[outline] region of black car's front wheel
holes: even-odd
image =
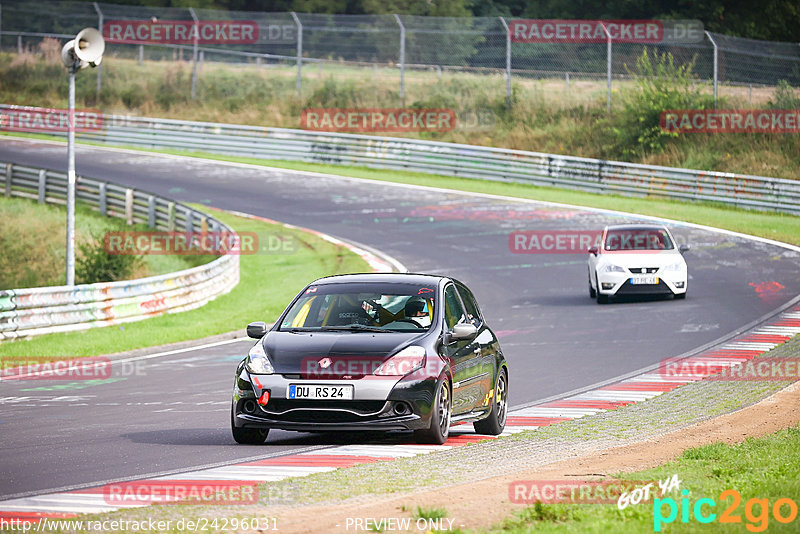
[[[270,429],[259,429],[239,427],[235,427],[235,407],[232,405],[231,414],[231,428],[233,437],[236,442],[240,444],[245,444],[256,445],[263,444],[266,440]]]
[[[419,443],[432,444],[443,444],[446,440],[449,434],[451,412],[452,410],[452,401],[450,393],[450,381],[446,378],[439,383],[433,404],[429,427],[427,428],[414,431],[415,440]]]
[[[491,412],[488,417],[472,424],[477,434],[498,435],[503,432],[506,420],[507,410],[507,404],[508,384],[506,370],[501,368],[497,381],[494,392]]]

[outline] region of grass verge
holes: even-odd
[[[0,289],[11,289],[63,285],[65,273],[66,212],[63,206],[40,204],[25,198],[8,198],[0,196],[0,248],[3,252],[0,256]],[[96,244],[106,231],[139,230],[144,228],[126,226],[118,219],[104,217],[79,203],[76,207],[76,251],[79,262],[83,252],[80,245]],[[211,260],[211,256],[148,255],[135,262],[133,270],[128,278],[139,278],[187,269]]]
[[[797,532],[799,522],[796,517],[800,487],[800,455],[795,454],[800,446],[800,427],[792,427],[761,438],[749,438],[740,444],[730,445],[719,443],[687,450],[674,461],[650,470],[626,474],[618,478],[629,481],[664,480],[677,473],[682,490],[688,490],[685,502],[680,492],[674,491],[662,497],[657,491],[655,500],[619,510],[616,504],[599,505],[557,504],[536,503],[516,513],[494,528],[490,532],[525,533],[529,532],[578,533],[635,532],[708,532],[710,528],[726,528],[733,532]],[[710,499],[716,503],[713,508],[707,500],[699,510],[705,516],[716,515],[709,523],[700,522],[696,514],[698,499]],[[786,497],[794,504],[782,501],[777,509],[782,518],[789,518],[793,507],[795,519],[782,524],[775,516],[775,504]],[[727,509],[736,524],[722,524],[722,515]],[[677,516],[667,522],[670,515],[669,498],[673,499]],[[740,496],[740,503],[733,494],[724,494],[725,490],[735,490]]]
[[[162,316],[137,322],[78,332],[45,335],[28,340],[0,343],[0,354],[7,356],[40,356],[44,355],[85,356],[113,353],[144,347],[195,339],[243,328],[249,322],[258,320],[273,321],[291,299],[308,282],[319,277],[339,273],[371,271],[365,261],[346,249],[328,242],[301,230],[289,229],[277,224],[215,212],[215,216],[238,232],[254,232],[262,236],[273,235],[295,242],[294,252],[287,253],[242,255],[240,259],[240,282],[232,291],[195,310]]]

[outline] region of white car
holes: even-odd
[[[671,233],[664,226],[643,224],[610,225],[604,229],[599,245],[589,248],[588,272],[590,297],[596,298],[598,303],[607,303],[610,297],[629,295],[672,295],[677,299],[686,298],[688,271],[683,255],[689,249],[688,245],[677,245]]]

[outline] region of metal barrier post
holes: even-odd
[[[400,18],[397,14],[393,15],[400,29],[400,48],[399,52],[400,74],[400,94],[402,105],[405,106],[405,81],[404,77],[405,69],[405,28]]]
[[[709,32],[705,30],[705,35],[707,36],[713,47],[713,92],[715,109],[717,105],[718,87],[718,48],[716,43]]]
[[[97,2],[93,2],[94,8],[98,16],[98,30],[101,34],[103,33],[104,19],[103,14]],[[102,65],[97,65],[96,96],[97,101],[99,101],[100,91],[101,91],[102,69]]]
[[[143,62],[143,60],[144,50],[143,45],[139,45],[138,56],[138,64],[141,66]]]
[[[148,198],[148,225],[150,228],[154,228],[156,224],[156,213],[155,198],[152,194]]]
[[[133,214],[134,194],[134,190],[129,188],[125,190],[125,211],[126,221],[128,225],[133,225]]]
[[[101,182],[98,187],[98,197],[99,213],[104,216],[108,215],[107,214],[107,198],[106,183]]]
[[[296,88],[298,97],[301,95],[302,79],[302,67],[303,45],[303,26],[296,13],[292,10],[291,14],[295,22],[297,29],[296,61],[297,73]]]
[[[199,25],[199,21],[193,8],[189,7],[189,11],[194,21],[193,49],[193,66],[192,75],[191,96],[192,100],[196,98],[197,71],[198,53]]]
[[[511,41],[510,30],[506,22],[503,17],[498,17],[500,20],[505,30],[506,36],[506,94],[507,105],[511,107]]]
[[[11,196],[12,177],[13,169],[11,162],[6,164],[5,181],[5,189],[4,194],[7,198]]]
[[[38,187],[38,203],[44,204],[46,199],[46,170],[41,168],[39,172]]]

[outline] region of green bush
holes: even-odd
[[[769,100],[767,106],[771,109],[800,109],[800,97],[798,97],[793,87],[785,80],[779,80],[774,93],[773,99]]]
[[[650,53],[646,48],[636,62],[635,71],[628,71],[634,78],[634,87],[621,93],[621,110],[616,113],[609,125],[612,142],[609,155],[615,157],[636,158],[648,153],[661,152],[669,140],[677,137],[679,133],[663,131],[660,126],[660,114],[666,110],[685,109],[705,109],[712,108],[714,104],[712,96],[702,94],[699,86],[697,86],[692,72],[694,61],[684,65],[676,65],[671,53],[660,54],[656,52]]]
[[[142,265],[141,256],[131,255],[114,255],[108,254],[105,248],[103,234],[95,234],[90,242],[79,245],[79,253],[76,259],[75,275],[77,283],[91,283],[116,281],[130,278],[134,271]]]

